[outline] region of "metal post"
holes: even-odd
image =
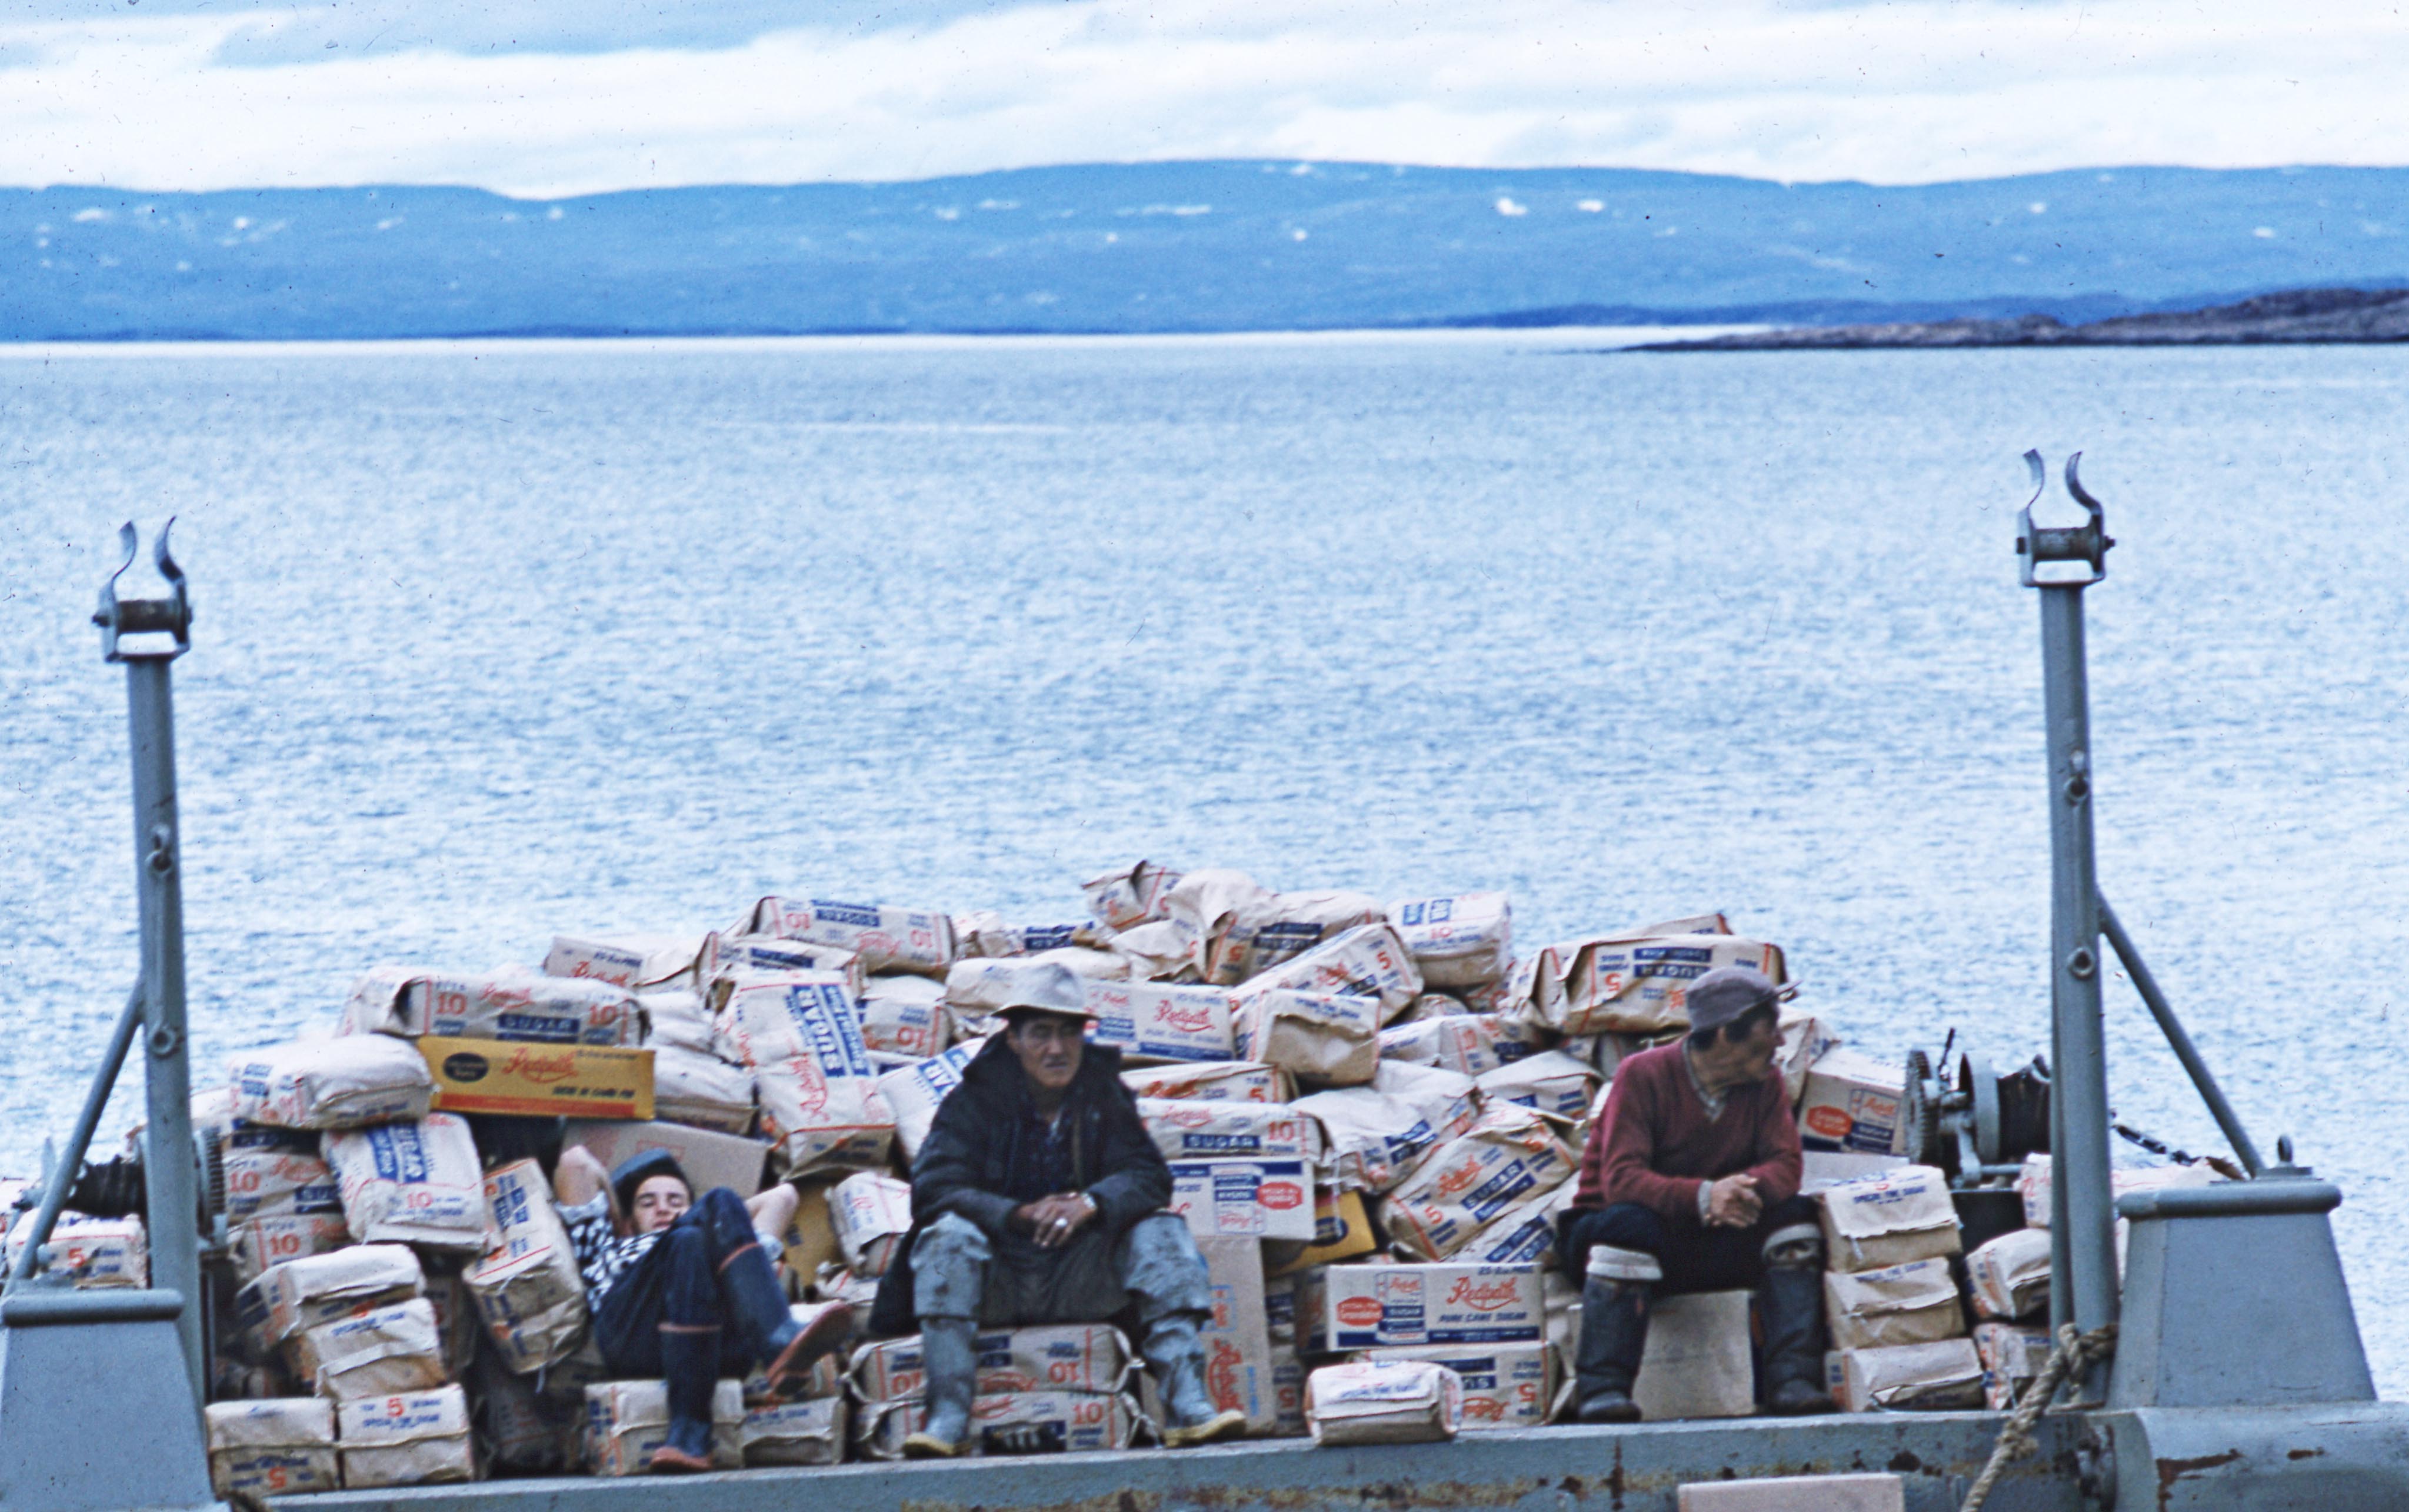
[[[132,561],[137,538],[130,523],[120,533],[126,558],[104,588],[95,620],[103,626],[105,657],[126,665],[134,793],[134,827],[146,1049],[146,1117],[143,1150],[151,1286],[183,1299],[177,1324],[195,1405],[206,1401],[195,1159],[190,1116],[191,1102],[170,664],[189,647],[190,602],[183,574],[169,554],[167,526],[155,540],[154,560],[174,592],[166,600],[119,600],[115,583]],[[167,646],[126,647],[121,636],[169,635]]]
[[[2072,1323],[2086,1332],[2115,1322],[2118,1310],[2109,1149],[2110,1134],[2100,981],[2099,899],[2094,842],[2083,592],[2104,574],[2104,553],[2113,542],[2104,533],[2104,511],[2082,488],[2077,474],[2078,453],[2066,466],[2067,488],[2091,514],[2086,526],[2066,529],[2036,528],[2027,505],[2020,520],[2024,583],[2040,590],[2052,853],[2052,967],[2053,1040],[2057,1058],[2052,1069],[2054,1246],[2054,1292],[2065,1291]],[[2097,1401],[2104,1395],[2104,1367],[2080,1385],[2079,1396]],[[2039,574],[2042,563],[2088,563],[2088,573]],[[2038,488],[2045,480],[2038,454],[2027,454]]]

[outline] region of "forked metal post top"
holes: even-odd
[[[131,521],[123,525],[119,535],[123,558],[104,584],[93,621],[103,628],[104,660],[113,663],[140,660],[172,660],[190,649],[190,628],[194,616],[186,576],[170,554],[169,538],[175,519],[171,516],[155,538],[153,555],[158,571],[172,590],[166,598],[119,598],[116,584],[135,560],[139,538]],[[172,637],[173,648],[134,650],[120,648],[120,636],[160,632]]]
[[[2085,587],[2105,577],[2105,553],[2116,543],[2105,531],[2103,506],[2081,485],[2078,471],[2080,451],[2070,455],[2063,470],[2068,493],[2088,511],[2085,525],[2065,527],[2037,527],[2032,521],[2032,508],[2046,488],[2046,468],[2037,449],[2024,454],[2035,492],[2019,514],[2016,548],[2020,562],[2020,581],[2026,587]],[[2053,562],[2087,563],[2088,575],[2043,578],[2039,575],[2040,565]]]

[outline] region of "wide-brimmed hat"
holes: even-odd
[[[1092,1020],[1100,1019],[1100,1014],[1089,1004],[1082,977],[1061,964],[1049,962],[1032,965],[1015,972],[1001,1002],[993,1012],[1008,1016],[1017,1013],[1037,1011]]]
[[[1795,994],[1796,986],[1776,984],[1761,972],[1743,966],[1724,966],[1711,969],[1690,984],[1683,996],[1692,1031],[1719,1029],[1761,1006],[1776,1006]]]

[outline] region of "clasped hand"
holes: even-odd
[[[1763,1202],[1756,1189],[1757,1178],[1748,1174],[1738,1174],[1713,1182],[1709,1188],[1706,1221],[1709,1226],[1748,1228],[1755,1224],[1761,1216]]]
[[[1028,1232],[1040,1249],[1052,1249],[1069,1242],[1095,1215],[1096,1209],[1091,1201],[1080,1193],[1058,1193],[1017,1207],[1011,1216],[1014,1224]]]

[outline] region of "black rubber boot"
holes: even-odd
[[[1645,1348],[1652,1284],[1619,1281],[1593,1275],[1587,1278],[1582,1294],[1581,1324],[1576,1353],[1578,1419],[1585,1424],[1637,1422],[1642,1415],[1630,1393]]]
[[[959,1455],[967,1447],[976,1388],[977,1351],[974,1321],[967,1318],[922,1318],[920,1339],[926,1384],[926,1414],[922,1430],[908,1436],[902,1447],[906,1459],[942,1458]]]
[[[713,1404],[721,1359],[720,1330],[675,1331],[665,1325],[659,1334],[670,1420],[665,1443],[655,1450],[649,1462],[653,1473],[692,1473],[712,1469]]]
[[[1839,1409],[1823,1386],[1823,1358],[1825,1342],[1823,1278],[1820,1268],[1798,1266],[1768,1267],[1758,1289],[1758,1305],[1765,1331],[1765,1412],[1771,1415],[1795,1416],[1832,1413]]]

